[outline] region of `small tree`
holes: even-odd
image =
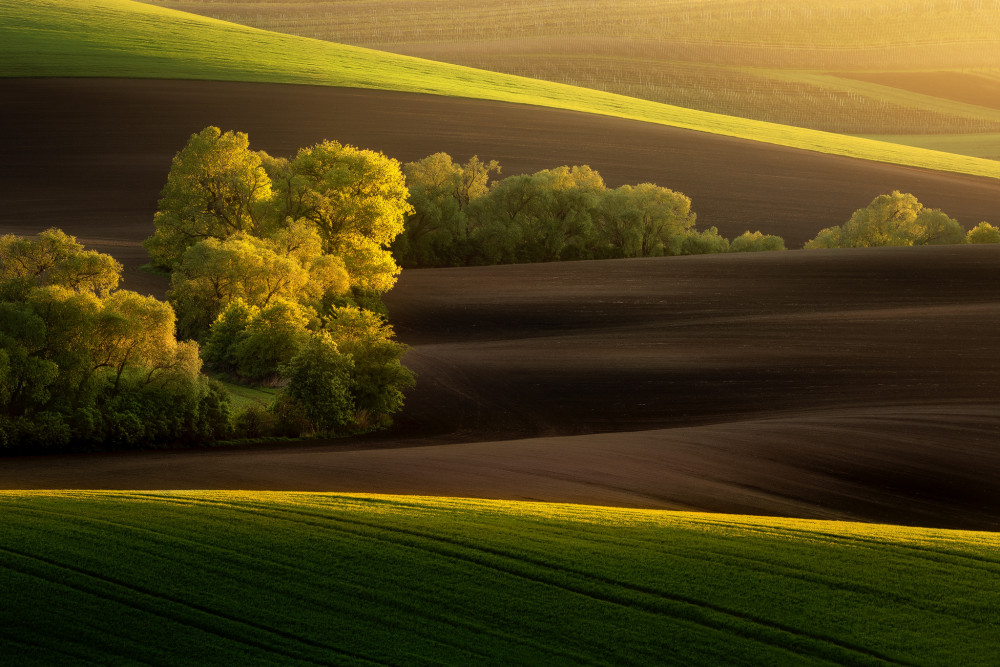
[[[393,340],[393,328],[378,314],[352,307],[331,308],[330,315],[324,318],[323,325],[337,343],[340,352],[350,355],[353,361],[352,384],[351,392],[356,410],[365,414],[373,423],[387,423],[391,415],[403,407],[404,391],[414,386],[414,374],[401,364],[400,360],[407,347]]]
[[[717,227],[713,226],[703,231],[699,232],[692,230],[685,236],[681,246],[681,255],[689,255],[719,253],[723,253],[728,251],[730,247],[730,242],[719,234]]]
[[[729,252],[746,252],[777,251],[786,249],[783,239],[779,236],[771,235],[765,235],[759,231],[752,232],[746,231],[730,243]]]
[[[288,363],[281,367],[281,373],[290,379],[282,392],[284,397],[300,409],[318,432],[331,432],[353,423],[355,416],[355,406],[351,391],[353,386],[352,375],[354,365],[350,355],[341,354],[336,343],[327,331],[321,331],[312,335],[299,351]]]
[[[984,221],[980,223],[968,232],[967,237],[967,242],[974,244],[1000,243],[1000,229]]]

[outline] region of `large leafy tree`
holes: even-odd
[[[223,239],[240,232],[262,235],[268,231],[268,223],[273,220],[271,181],[264,168],[259,154],[250,150],[248,136],[242,132],[222,131],[213,125],[192,136],[186,146],[175,156],[154,218],[155,234],[144,243],[154,264],[170,270],[181,260],[185,250],[196,242],[210,238]]]
[[[412,211],[399,162],[375,151],[361,149],[334,141],[325,141],[311,147],[301,149],[293,160],[285,162],[274,160],[268,165],[275,178],[276,204],[280,218],[284,220],[307,219],[315,225],[322,239],[324,253],[341,257],[346,265],[352,287],[383,294],[394,286],[399,270],[389,250],[390,244],[403,230],[404,216]]]

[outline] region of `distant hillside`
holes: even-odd
[[[996,162],[701,112],[600,92],[263,31],[125,0],[97,0],[83,4],[70,0],[49,0],[37,3],[11,3],[0,6],[0,76],[13,77],[82,76],[168,78],[300,83],[405,91],[533,104],[640,120],[815,151],[919,167],[986,176],[1000,175],[1000,166]]]
[[[993,2],[927,2],[900,0],[872,3],[867,0],[804,0],[797,2],[722,0],[607,0],[569,1],[513,0],[499,4],[454,0],[259,1],[253,0],[143,0],[156,4],[261,28],[592,88],[706,111],[847,134],[892,135],[895,141],[924,146],[922,135],[975,135],[976,141],[937,139],[949,151],[1000,159],[1000,6]]]

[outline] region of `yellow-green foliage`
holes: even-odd
[[[976,244],[987,243],[1000,243],[1000,229],[984,221],[980,223],[968,232],[967,237],[967,242]]]
[[[996,132],[1000,127],[1000,109],[946,99],[948,92],[938,90],[931,79],[944,72],[976,76],[984,85],[1000,71],[1000,15],[994,3],[842,0],[801,0],[797,2],[726,0],[548,0],[510,0],[499,4],[463,0],[355,0],[351,2],[280,0],[264,3],[253,0],[145,0],[149,2],[269,30],[390,51],[513,74],[578,85],[701,110],[846,133]],[[855,72],[929,72],[928,82],[917,91],[867,83],[849,77]]]
[[[746,231],[741,235],[733,239],[728,249],[729,252],[755,252],[766,251],[785,250],[784,240],[781,237],[773,235],[766,235],[759,231],[752,232]]]
[[[714,114],[570,86],[487,72],[253,29],[125,0],[97,0],[83,4],[69,0],[47,0],[31,3],[10,3],[0,6],[0,76],[115,76],[300,83],[408,91],[526,103],[634,119],[806,149],[887,162],[995,177],[1000,171],[996,162]]]
[[[866,524],[447,498],[262,492],[0,492],[0,591],[0,637],[7,662],[45,664],[76,662],[403,664],[934,664],[989,665],[1000,652],[1000,535]]]
[[[966,233],[959,223],[938,209],[927,209],[911,194],[894,191],[890,194],[877,196],[866,208],[856,210],[844,225],[824,229],[813,239],[807,242],[804,247],[808,249],[824,248],[935,245],[966,243]]]
[[[201,365],[196,342],[175,339],[175,313],[168,303],[131,291],[117,289],[122,265],[109,256],[86,250],[72,237],[52,228],[31,239],[8,235],[0,237],[0,450],[7,448],[34,453],[56,448],[102,445],[120,447],[195,441],[226,436],[229,428],[228,407],[219,389],[199,376]]]

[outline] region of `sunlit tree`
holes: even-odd
[[[733,239],[729,246],[728,252],[753,252],[786,250],[784,241],[780,236],[772,235],[766,235],[759,231],[752,232],[746,231],[741,235]]]
[[[134,446],[142,443],[192,441],[225,436],[229,431],[228,396],[201,376],[197,343],[176,341],[174,312],[168,304],[130,291],[114,289],[121,267],[108,257],[88,251],[59,231],[49,231],[35,239],[3,238],[0,247],[17,271],[5,270],[0,283],[0,447],[18,447],[27,451],[72,445]]]
[[[347,269],[351,287],[383,293],[394,285],[399,270],[389,250],[390,243],[403,231],[404,216],[412,211],[407,199],[408,193],[399,162],[375,151],[361,149],[334,141],[325,141],[311,147],[301,149],[294,159],[281,163],[274,161],[267,166],[275,175],[277,214],[283,220],[308,220],[316,226],[322,240],[324,253],[341,257]]]
[[[213,125],[192,136],[185,147],[174,157],[154,220],[155,234],[144,243],[154,264],[169,270],[179,263],[186,249],[199,241],[210,239],[224,239],[241,232],[262,236],[268,233],[268,223],[274,219],[271,181],[264,169],[261,156],[250,149],[247,135],[241,132],[223,131]]]
[[[729,240],[719,234],[717,227],[713,226],[700,232],[693,229],[688,231],[681,244],[680,250],[680,254],[685,255],[707,254],[714,253],[723,253],[728,251],[730,246]]]
[[[188,248],[172,275],[168,299],[174,306],[180,317],[180,325],[184,336],[202,337],[224,307],[237,298],[262,309],[278,298],[298,300],[310,281],[310,271],[293,257],[278,253],[269,241],[242,233],[221,241],[213,238],[201,241]]]
[[[79,293],[88,292],[104,295],[118,286],[122,269],[122,265],[109,255],[87,250],[72,237],[55,228],[41,232],[35,239],[10,235],[0,236],[0,281],[19,279],[32,286],[61,286]]]
[[[967,237],[967,242],[973,244],[996,243],[1000,243],[1000,229],[984,221],[985,222],[981,222],[968,232]]]
[[[965,241],[965,233],[960,224],[937,209],[925,209],[913,194],[894,191],[890,194],[877,196],[866,208],[856,210],[844,225],[823,229],[816,237],[805,244],[807,248],[902,246],[961,243]]]
[[[393,244],[393,251],[401,263],[422,266],[464,264],[469,250],[467,216],[468,204],[488,193],[490,175],[501,172],[497,161],[484,163],[475,155],[464,164],[456,164],[447,153],[436,153],[421,160],[406,164],[403,168],[413,210],[405,219],[403,232]]]

